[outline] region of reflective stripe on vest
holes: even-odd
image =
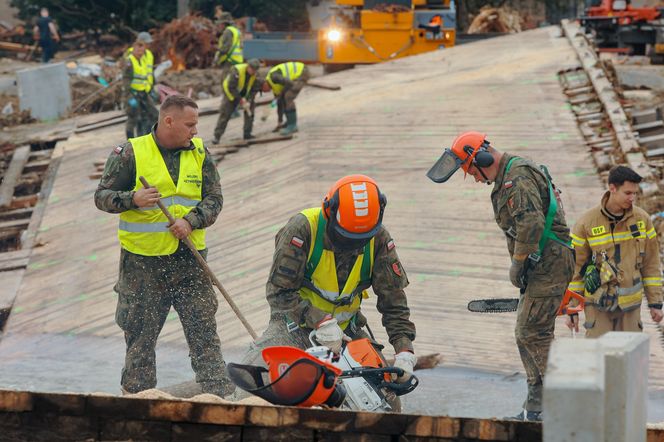
[[[218,61],[218,65],[228,60],[231,64],[235,65],[239,64],[243,62],[243,51],[241,35],[240,31],[236,27],[232,26],[228,26],[227,29],[229,29],[233,35],[232,45],[228,53],[221,54]],[[223,33],[218,40],[218,48],[221,48],[223,39]]]
[[[238,88],[240,95],[246,98],[248,97],[251,90],[256,77],[255,74],[250,76],[247,83],[247,70],[248,64],[242,63],[233,67],[239,72],[238,81]],[[229,100],[232,101],[234,100],[234,96],[229,89],[229,75],[223,80],[223,88],[226,95]]]
[[[616,293],[618,296],[618,305],[623,311],[630,310],[635,307],[640,306],[643,296],[643,285],[640,281],[639,283],[631,287],[616,288]]]
[[[127,58],[131,61],[133,70],[133,75],[131,83],[131,89],[138,91],[144,91],[149,92],[152,88],[153,83],[154,85],[153,68],[154,58],[152,52],[146,48],[144,55],[139,60],[133,55],[133,48],[129,48]]]
[[[281,71],[283,77],[293,81],[300,77],[304,69],[304,63],[298,62],[288,62],[277,65],[270,69],[266,77],[266,80],[270,86],[274,95],[276,96],[280,95],[284,88],[284,85],[273,82],[271,75],[278,70]]]
[[[365,247],[362,254],[358,255],[343,289],[340,294],[338,284],[334,252],[323,248],[326,221],[320,208],[311,208],[301,212],[308,220],[311,232],[311,238],[305,275],[304,287],[300,288],[299,293],[301,298],[310,302],[312,306],[331,315],[336,318],[341,328],[345,329],[360,307],[362,299],[368,297],[366,290],[371,283],[371,278],[374,260],[374,238]]]
[[[130,139],[134,151],[136,167],[135,191],[143,187],[138,178],[143,175],[151,186],[156,187],[162,195],[161,199],[175,218],[182,218],[202,200],[202,169],[205,153],[202,140],[198,138],[193,138],[194,149],[181,151],[179,173],[177,187],[173,182],[165,163],[151,133],[140,137]],[[122,247],[130,252],[145,256],[159,256],[173,254],[177,249],[179,241],[168,229],[168,220],[157,206],[129,210],[121,213],[118,234]],[[205,248],[205,229],[195,229],[189,237],[199,251]]]

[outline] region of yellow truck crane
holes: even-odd
[[[285,33],[279,32],[253,33],[251,39],[245,40],[244,52],[246,58],[259,58],[272,61],[295,60],[307,62],[321,62],[329,72],[357,64],[376,63],[454,46],[456,34],[456,12],[453,0],[336,0],[330,1],[318,0],[317,12],[324,17],[314,20],[310,7],[310,20],[315,30],[311,33]]]

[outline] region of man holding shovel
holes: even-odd
[[[225,362],[222,356],[215,317],[218,302],[206,270],[197,262],[197,253],[206,257],[205,229],[214,223],[222,208],[223,200],[219,175],[201,139],[197,138],[198,106],[193,100],[182,96],[169,96],[161,106],[158,122],[149,134],[135,138],[115,148],[110,155],[95,195],[95,204],[100,210],[120,214],[119,235],[121,250],[119,278],[114,288],[118,295],[116,321],[126,335],[126,358],[121,380],[123,392],[134,393],[155,387],[157,383],[155,353],[157,339],[172,305],[179,316],[190,351],[191,364],[202,392],[225,396],[235,389],[225,374]],[[158,203],[173,215],[174,221],[170,222]],[[142,176],[150,186],[141,185]]]

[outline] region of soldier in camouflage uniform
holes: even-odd
[[[155,97],[153,69],[154,65],[154,56],[147,46],[153,40],[148,32],[140,32],[134,45],[127,50],[124,57],[125,61],[123,71],[123,96],[124,106],[127,114],[126,131],[127,138],[144,135],[150,132],[151,128],[157,121],[158,113],[155,102],[159,98]]]
[[[313,329],[317,341],[338,353],[344,340],[370,337],[364,330],[368,322],[360,310],[361,301],[368,296],[366,290],[371,286],[377,297],[377,307],[396,355],[395,365],[404,369],[405,373],[397,382],[403,382],[409,379],[416,361],[412,343],[415,338],[415,326],[409,319],[410,313],[404,288],[408,285],[408,279],[399,259],[394,242],[389,233],[381,223],[385,200],[372,179],[363,175],[353,175],[339,180],[328,193],[322,206],[305,210],[291,218],[276,235],[274,257],[266,288],[271,314],[268,327],[261,337],[253,344],[243,360],[244,364],[266,366],[261,357],[261,350],[267,347],[286,345],[305,349],[312,346],[309,336]],[[362,206],[366,202],[367,211],[359,216],[353,205]],[[366,272],[356,271],[367,260]],[[355,233],[353,240],[347,238],[348,231]],[[336,269],[333,275],[325,269]],[[337,221],[336,212],[341,215]]]
[[[251,134],[253,125],[255,106],[255,96],[261,89],[262,80],[256,77],[260,66],[260,61],[256,59],[252,59],[245,63],[239,64],[231,67],[227,76],[223,79],[222,86],[222,97],[218,119],[214,131],[212,143],[218,144],[234,111],[240,106],[244,109],[244,118],[243,139],[255,138]]]
[[[546,169],[541,169],[528,160],[498,151],[490,145],[482,133],[468,132],[460,135],[429,172],[428,176],[436,182],[445,182],[460,167],[475,178],[476,182],[495,183],[491,196],[496,221],[505,234],[512,263],[509,274],[512,284],[521,290],[515,332],[516,342],[527,376],[528,394],[523,411],[515,418],[527,420],[541,420],[543,380],[546,368],[549,349],[554,336],[555,319],[564,293],[573,273],[574,261],[569,232],[557,191],[553,185]]]
[[[119,238],[122,246],[118,282],[114,288],[118,295],[116,321],[124,332],[127,346],[125,365],[122,371],[121,385],[125,392],[134,393],[156,386],[155,348],[158,337],[172,305],[179,316],[190,350],[191,364],[202,391],[222,396],[231,393],[234,388],[225,375],[225,363],[221,353],[215,318],[218,302],[209,279],[189,249],[179,240],[188,236],[205,258],[207,253],[204,229],[214,223],[222,208],[223,200],[218,172],[200,138],[195,138],[198,113],[196,102],[181,96],[169,96],[162,105],[159,122],[150,134],[133,139],[115,148],[108,158],[101,181],[95,193],[95,204],[100,210],[120,214]],[[155,204],[160,198],[177,220],[171,226]],[[144,188],[137,180],[144,175],[152,187]]]
[[[228,12],[222,11],[218,20],[222,27],[222,32],[219,38],[217,48],[214,59],[214,64],[219,66],[221,70],[221,79],[225,78],[232,66],[242,63],[243,61],[242,35],[240,31],[235,25],[232,15]]]

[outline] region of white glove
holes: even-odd
[[[345,335],[343,331],[339,326],[336,318],[332,318],[321,322],[315,332],[315,337],[319,344],[327,347],[336,354],[339,354],[341,350],[342,340],[344,339]]]
[[[251,106],[249,102],[243,99],[242,100],[240,103],[240,104],[244,111],[245,112],[250,116],[252,115],[251,108]]]
[[[395,359],[393,366],[404,370],[404,375],[396,378],[396,382],[399,383],[407,382],[412,376],[414,369],[414,367],[417,361],[417,357],[412,353],[408,351],[404,351],[396,354]]]

